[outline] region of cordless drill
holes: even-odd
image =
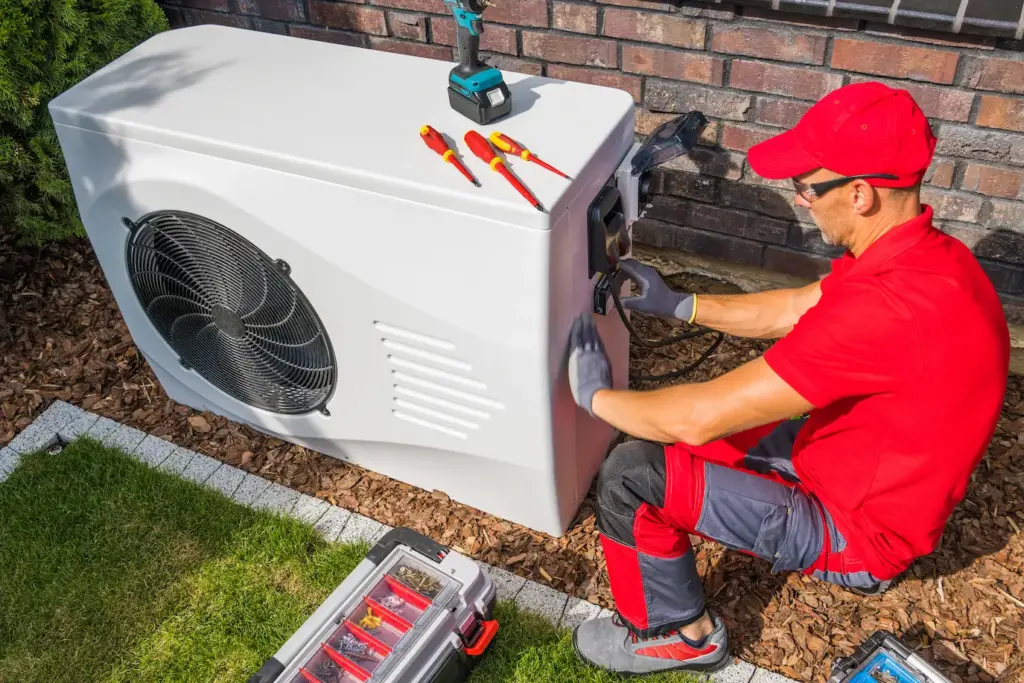
[[[511,99],[510,92],[499,70],[482,62],[478,58],[480,35],[483,31],[482,13],[491,3],[486,0],[443,0],[450,7],[457,23],[457,43],[460,63],[450,71],[448,92],[450,103],[453,109],[480,125],[484,125],[511,113]]]

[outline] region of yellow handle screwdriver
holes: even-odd
[[[499,132],[495,131],[489,137],[490,140],[497,148],[506,153],[520,156],[522,159],[536,163],[549,170],[563,177],[571,180],[572,178],[539,158],[531,152],[507,136]]]

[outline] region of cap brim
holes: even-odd
[[[748,160],[752,169],[759,175],[768,179],[788,179],[820,168],[822,165],[805,152],[799,143],[795,130],[791,130],[754,145],[748,151]]]

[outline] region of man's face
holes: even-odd
[[[821,234],[822,241],[829,245],[837,245],[846,246],[849,233],[853,226],[851,219],[854,214],[849,185],[833,189],[820,197],[809,199],[797,191],[795,203],[807,209]],[[798,183],[811,184],[842,177],[839,174],[823,169],[819,169],[794,178]]]

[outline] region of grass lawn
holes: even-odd
[[[7,481],[0,484],[0,683],[113,682],[243,682],[289,637],[365,555],[368,545],[326,543],[311,526],[268,512],[250,510],[215,492],[149,467],[91,440],[81,439],[56,456],[28,455]],[[472,683],[598,683],[619,678],[583,666],[576,660],[568,631],[558,631],[541,618],[503,602],[498,604],[499,634],[471,679]],[[686,683],[697,679],[678,674],[648,677],[651,683]]]

